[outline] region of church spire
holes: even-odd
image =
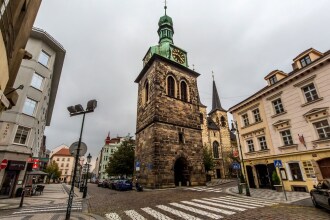
[[[161,17],[158,23],[159,27],[158,31],[159,39],[159,44],[166,42],[173,44],[173,37],[174,31],[173,26],[173,22],[171,17],[167,16],[167,1],[165,1],[165,5],[164,7],[165,11],[165,15]]]
[[[105,144],[109,145],[110,143],[110,139],[111,141],[110,137],[110,133],[109,131],[108,135],[105,140]]]
[[[214,75],[212,70],[213,85],[212,98],[212,109],[210,113],[210,114],[215,111],[218,110],[223,111],[227,111],[222,108],[219,96],[216,85],[214,79]]]

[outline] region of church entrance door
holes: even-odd
[[[177,159],[174,166],[174,173],[175,181],[175,185],[178,186],[181,184],[181,186],[187,186],[187,181],[189,185],[189,183],[190,177],[188,165],[188,161],[185,158],[181,157]]]

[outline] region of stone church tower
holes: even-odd
[[[197,85],[197,81],[198,73],[188,68],[187,52],[173,44],[173,36],[174,32],[172,18],[166,15],[166,5],[165,8],[165,15],[160,18],[158,25],[159,44],[155,46],[150,47],[143,59],[144,67],[138,76],[135,81],[138,85],[137,121],[136,130],[136,148],[135,175],[141,184],[150,188],[162,188],[173,187],[181,185],[204,185],[206,180],[203,162],[203,149],[200,110],[201,107]]]

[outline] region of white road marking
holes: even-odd
[[[173,220],[173,219],[153,209],[148,207],[144,208],[140,208],[144,211],[155,218],[159,220]]]
[[[184,219],[189,220],[201,220],[200,218],[187,214],[181,211],[179,211],[177,210],[164,205],[157,205],[159,206],[155,206],[165,211],[170,212],[170,213],[178,216]]]
[[[203,205],[198,203],[187,201],[181,201],[181,203],[182,203],[194,206],[205,209],[220,213],[226,214],[229,215],[235,214],[235,212],[227,210],[217,208],[209,206]]]
[[[131,219],[136,220],[146,220],[146,218],[145,218],[134,210],[129,210],[125,211],[126,215],[128,215]]]
[[[231,196],[226,196],[226,197],[231,199],[233,200],[240,201],[244,201],[255,204],[268,205],[268,206],[270,205],[274,205],[278,203],[272,203],[274,202],[260,200],[258,199],[259,200],[252,198],[254,199],[250,198],[243,198]]]
[[[49,209],[33,210],[24,210],[26,211],[13,212],[13,214],[17,214],[32,213],[47,212],[62,211],[68,210],[67,209],[67,207],[63,207],[65,208],[54,208],[49,210]],[[72,210],[79,210],[82,208],[80,207],[72,207],[71,211]]]
[[[206,216],[213,219],[218,219],[222,218],[222,216],[218,215],[208,212],[204,211],[200,209],[193,208],[188,206],[177,203],[170,203],[170,205],[178,207],[182,209],[202,215]]]
[[[121,219],[118,214],[114,213],[108,213],[105,215],[107,219],[112,220],[121,220]]]
[[[244,208],[252,209],[257,208],[246,203],[242,204],[237,204],[236,201],[227,200],[216,198],[204,198],[204,200],[217,202],[230,205],[236,206]],[[262,207],[264,206],[259,206]]]
[[[198,199],[193,199],[192,201],[203,203],[209,205],[211,205],[224,208],[235,210],[240,211],[244,211],[247,209],[235,207],[221,204],[207,201],[202,200]]]

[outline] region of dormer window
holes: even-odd
[[[277,82],[277,78],[276,75],[273,76],[269,78],[270,85],[272,85],[276,83]]]
[[[312,62],[308,54],[307,56],[306,56],[301,59],[300,60],[301,66],[304,67]]]

